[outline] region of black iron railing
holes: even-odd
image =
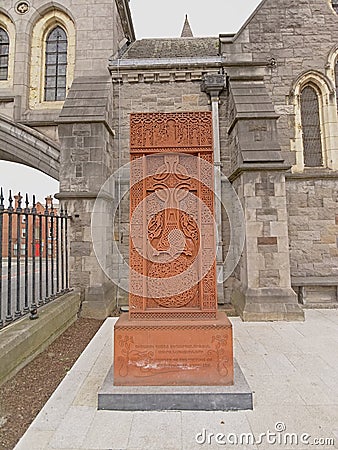
[[[0,329],[27,313],[33,319],[38,317],[38,308],[69,291],[68,256],[68,225],[69,217],[66,210],[58,209],[53,203],[51,197],[47,197],[44,205],[36,201],[34,196],[30,207],[28,195],[26,194],[24,203],[20,193],[13,198],[11,191],[9,192],[8,203],[6,208],[2,187],[0,193]]]

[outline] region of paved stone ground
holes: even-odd
[[[44,350],[9,380],[0,386],[0,450],[11,450],[16,444],[63,379],[101,326],[104,321],[95,319],[79,318],[72,324]],[[3,334],[0,330],[0,342]]]
[[[17,445],[14,450],[64,449],[129,450],[151,449],[182,450],[230,448],[245,449],[327,449],[338,448],[338,310],[307,310],[305,322],[242,323],[239,318],[231,318],[234,326],[235,344],[235,355],[254,392],[254,411],[230,412],[195,412],[183,411],[161,412],[125,412],[97,411],[97,392],[112,362],[112,330],[115,318],[108,318],[96,335]],[[266,438],[260,445],[231,444],[236,439],[234,434],[251,433],[258,439],[259,435],[268,431],[275,432],[276,425],[287,431],[275,434],[283,439],[288,433],[298,433],[300,444],[284,445],[268,443]],[[221,446],[212,436],[210,444],[198,444],[195,438],[204,428],[208,433],[229,435],[230,443]],[[330,445],[313,445],[316,438],[329,438],[336,442]],[[309,445],[300,442],[303,433],[310,435]],[[218,440],[223,442],[223,435]]]

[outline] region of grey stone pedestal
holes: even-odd
[[[98,394],[98,410],[137,411],[181,410],[221,411],[236,410],[246,410],[253,409],[253,394],[238,364],[235,359],[234,364],[234,385],[230,386],[121,386],[114,386],[113,381],[113,365],[111,368]]]

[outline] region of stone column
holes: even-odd
[[[241,286],[233,293],[233,302],[244,320],[250,321],[279,320],[303,320],[303,313],[297,302],[297,297],[291,286],[286,200],[285,179],[285,171],[273,170],[259,170],[255,171],[245,171],[233,183],[242,202],[245,216],[246,242],[240,266],[240,276]]]
[[[112,146],[114,133],[110,125],[109,115],[110,91],[111,86],[108,79],[95,79],[95,83],[89,78],[80,78],[75,80],[60,115],[58,128],[61,147],[60,168],[60,192],[57,196],[60,200],[62,206],[68,208],[68,213],[71,217],[69,229],[70,256],[69,260],[70,270],[70,286],[80,288],[82,293],[82,315],[86,317],[105,318],[111,313],[115,305],[115,286],[105,275],[99,263],[94,250],[91,228],[91,224],[95,201],[102,186],[112,171]],[[100,199],[100,207],[98,213],[104,222],[109,223],[109,217],[111,206],[108,198]],[[112,235],[103,236],[101,248],[107,267],[107,258],[111,258],[112,246]],[[106,231],[102,226],[102,233]]]
[[[202,91],[206,92],[210,97],[212,109],[213,127],[214,166],[215,206],[215,216],[217,229],[216,232],[216,257],[217,279],[223,280],[223,253],[222,230],[222,217],[221,202],[222,198],[221,181],[221,169],[222,165],[221,160],[219,122],[219,96],[225,86],[225,77],[221,74],[214,74],[210,75],[205,75],[201,87]],[[218,304],[224,304],[224,295],[223,282],[221,283],[217,283],[217,288]]]
[[[284,161],[278,141],[277,128],[277,115],[267,93],[263,80],[239,78],[229,81],[229,107],[231,123],[228,130],[232,165],[230,179],[242,203],[245,220],[246,240],[243,255],[236,271],[237,287],[233,290],[232,301],[243,320],[254,321],[277,320],[304,320],[304,314],[297,301],[297,297],[291,286],[285,179],[285,174],[290,167]]]

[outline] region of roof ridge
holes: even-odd
[[[148,41],[170,41],[168,40],[177,41],[181,41],[181,37],[162,37],[158,38],[141,38],[136,40],[135,42]],[[186,39],[189,40],[203,40],[212,39],[217,40],[219,39],[219,35],[214,35],[216,36],[202,36],[194,37],[196,36],[184,38]],[[134,43],[134,42],[128,47],[130,48]]]

